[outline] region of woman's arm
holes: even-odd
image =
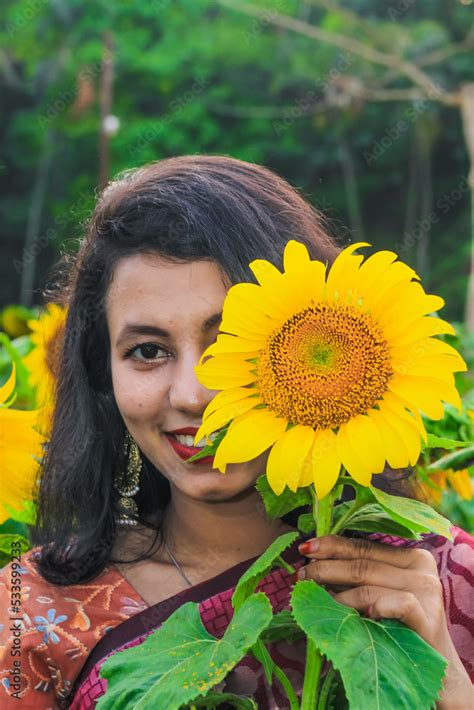
[[[449,634],[443,602],[442,588],[435,560],[432,554],[424,549],[396,547],[380,544],[364,539],[351,539],[335,536],[309,540],[300,547],[300,552],[310,558],[309,564],[299,570],[299,578],[312,579],[321,584],[326,585],[336,600],[362,612],[374,619],[387,618],[399,619],[418,634],[448,661],[442,697],[438,707],[443,710],[464,710],[474,706],[474,697],[472,685]]]

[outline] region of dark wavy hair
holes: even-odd
[[[166,159],[123,173],[105,189],[99,199],[77,253],[64,257],[58,268],[58,285],[47,295],[69,307],[57,377],[56,404],[51,437],[47,447],[38,492],[38,515],[32,541],[41,548],[36,560],[41,575],[51,582],[65,585],[88,581],[98,575],[111,560],[117,534],[118,496],[113,483],[117,470],[124,466],[121,451],[125,428],[114,397],[110,364],[109,338],[105,310],[106,294],[118,260],[139,253],[154,253],[178,262],[206,259],[216,262],[231,282],[256,281],[247,264],[258,257],[269,260],[281,269],[284,247],[291,237],[305,244],[311,257],[331,264],[340,249],[329,235],[322,216],[283,179],[265,167],[224,156],[193,155]],[[142,453],[143,467],[137,502],[139,523],[151,527],[149,516],[165,509],[170,497],[168,481]]]

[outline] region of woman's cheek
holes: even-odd
[[[141,419],[148,416],[156,417],[158,411],[162,410],[163,394],[156,377],[153,377],[151,372],[138,371],[130,368],[124,368],[118,367],[112,370],[112,375],[114,394],[118,407],[124,416],[132,418],[137,417]]]

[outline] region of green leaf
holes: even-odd
[[[20,510],[15,509],[10,506],[5,502],[2,503],[4,507],[9,514],[11,519],[16,521],[30,525],[34,525],[36,518],[37,513],[36,506],[34,502],[30,500],[24,500],[23,503],[23,508]]]
[[[268,517],[272,519],[280,518],[291,511],[300,507],[313,504],[310,491],[310,487],[300,488],[294,494],[288,487],[278,496],[274,493],[270,487],[266,476],[263,475],[258,478],[256,485],[257,489],[262,497]]]
[[[398,496],[390,495],[370,485],[370,490],[376,499],[391,518],[414,532],[432,532],[451,540],[452,538],[450,530],[451,522],[442,516],[429,506],[419,501]]]
[[[225,436],[230,425],[228,425],[220,430],[210,444],[206,444],[201,451],[187,459],[186,458],[186,462],[194,462],[203,458],[214,455],[216,453],[218,446]]]
[[[348,522],[344,529],[348,530],[365,532],[370,533],[380,533],[397,536],[408,539],[421,539],[421,534],[413,531],[411,529],[392,519],[379,504],[365,506],[361,509],[360,514],[356,513]]]
[[[468,468],[474,464],[474,447],[471,443],[469,447],[462,450],[447,455],[430,464],[426,469],[431,472],[434,471],[453,469],[451,470],[461,470],[465,468]]]
[[[338,603],[321,587],[312,581],[297,582],[291,597],[293,613],[296,620],[321,653],[325,655],[340,673],[351,710],[429,710],[439,697],[446,661],[418,635],[403,624],[393,620],[378,622],[363,618],[353,609]]]
[[[268,627],[262,632],[261,639],[264,643],[272,643],[283,639],[291,644],[299,640],[305,636],[302,631],[295,621],[292,614],[289,610],[282,610],[273,616],[272,620]]]
[[[198,604],[189,602],[183,605],[141,644],[115,654],[103,664],[100,676],[107,679],[108,692],[99,700],[98,707],[102,710],[123,707],[132,707],[136,710],[146,710],[150,708],[164,708],[174,710],[202,696],[222,681],[255,643],[272,618],[272,607],[265,594],[260,593],[249,598],[235,614],[222,639],[217,639],[207,632],[201,621]]]
[[[24,537],[20,535],[16,534],[12,534],[2,533],[0,536],[0,553],[1,553],[10,557],[12,556],[12,544],[15,550],[14,554],[18,556],[18,542],[20,545],[21,549],[21,553],[28,551],[30,545],[28,540]]]
[[[297,524],[298,529],[304,534],[310,534],[315,532],[315,522],[312,513],[304,513],[299,516]]]
[[[237,610],[241,607],[247,597],[253,593],[260,580],[264,578],[274,565],[283,550],[285,550],[298,536],[298,532],[289,532],[277,538],[273,542],[265,551],[244,573],[239,580],[232,597],[232,606]]]
[[[435,434],[428,433],[427,442],[423,448],[440,448],[448,450],[469,446],[470,442],[466,441],[461,441],[453,439],[446,437],[442,437],[434,435]]]
[[[198,707],[208,708],[220,705],[227,702],[237,710],[258,710],[258,707],[255,701],[251,698],[245,696],[241,696],[231,693],[219,693],[211,691],[203,697],[194,699],[192,704]]]

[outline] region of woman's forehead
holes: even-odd
[[[182,263],[171,262],[157,254],[138,254],[121,259],[116,266],[106,299],[106,310],[109,326],[113,330],[121,326],[124,322],[143,322],[143,318],[158,317],[161,321],[192,318],[203,320],[221,310],[227,290],[221,268],[214,262],[201,260]]]

